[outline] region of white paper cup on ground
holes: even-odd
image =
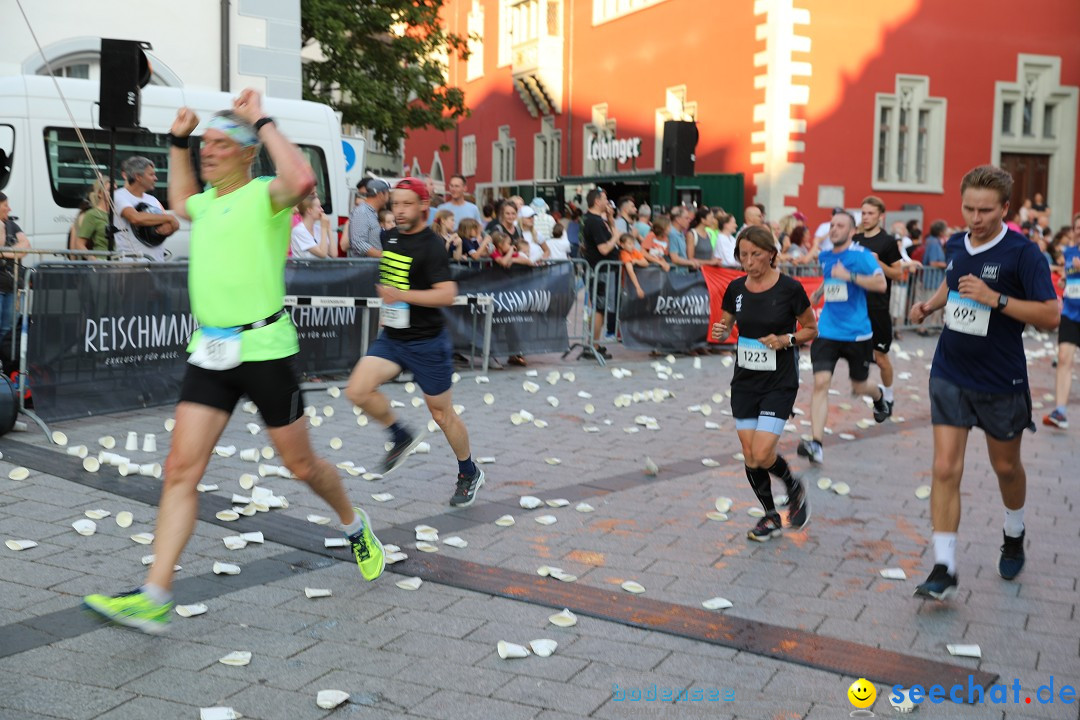
[[[108,450],[115,448],[116,444],[116,439],[112,436],[107,435],[99,438],[98,443],[104,448]]]
[[[503,641],[499,641],[497,645],[497,649],[499,656],[503,659],[525,658],[530,654],[528,649],[520,645]]]
[[[146,453],[152,453],[157,452],[156,435],[152,433],[146,433],[143,440],[142,451]]]
[[[248,448],[240,451],[240,456],[241,460],[252,462],[258,462],[260,459],[260,451],[256,448]]]
[[[85,458],[88,456],[89,450],[87,446],[83,445],[78,445],[66,448],[66,452],[67,454],[81,458]]]
[[[160,464],[156,463],[149,463],[145,464],[139,465],[138,474],[142,476],[157,478],[161,478],[162,472],[162,468]]]
[[[125,451],[137,451],[139,446],[138,439],[138,433],[134,431],[128,431],[125,447]]]
[[[83,465],[84,469],[88,472],[97,472],[100,468],[100,461],[95,457],[87,457],[83,459]]]
[[[52,440],[54,444],[61,446],[66,446],[68,441],[66,434],[60,431],[54,431],[52,434]]]

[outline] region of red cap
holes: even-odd
[[[430,195],[425,183],[420,179],[412,177],[406,177],[401,180],[395,185],[395,189],[401,189],[410,190],[416,193],[419,197],[421,201],[430,201]]]

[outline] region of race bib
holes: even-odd
[[[236,368],[241,362],[242,345],[240,331],[232,328],[220,328],[203,326],[194,351],[190,356],[188,362],[198,367],[209,370],[220,371]]]
[[[825,279],[825,288],[824,293],[826,302],[846,302],[848,299],[848,282],[830,278]]]
[[[958,291],[950,291],[945,311],[945,323],[948,328],[956,332],[983,337],[987,336],[991,310],[989,306],[962,297]]]
[[[410,306],[404,302],[398,302],[390,304],[385,303],[381,306],[380,315],[380,321],[383,326],[398,329],[404,329],[410,327]]]
[[[1064,294],[1065,298],[1073,300],[1080,300],[1080,277],[1067,278]]]
[[[737,362],[738,366],[748,370],[763,371],[776,371],[776,351],[767,347],[762,343],[756,340],[740,337],[738,341],[737,354]]]

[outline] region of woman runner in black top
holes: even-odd
[[[775,449],[793,408],[798,388],[798,345],[817,338],[817,323],[809,300],[802,284],[776,270],[778,250],[773,234],[765,227],[749,226],[737,237],[736,254],[747,275],[731,282],[724,293],[721,321],[712,326],[712,337],[723,342],[730,334],[733,323],[739,326],[739,338],[731,394],[732,412],[744,454],[746,475],[766,514],[748,534],[749,539],[763,542],[781,534],[783,527],[772,496],[770,473],[784,482],[789,496],[789,525],[799,530],[807,524],[810,515],[805,489]],[[796,320],[801,327],[796,333]]]

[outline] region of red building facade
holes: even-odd
[[[636,178],[653,183],[660,168],[663,122],[671,119],[697,122],[696,174],[743,173],[745,200],[764,203],[771,218],[799,209],[815,220],[824,218],[832,206],[857,207],[865,194],[881,195],[890,210],[919,206],[925,218],[960,223],[958,188],[963,172],[984,162],[1004,165],[1017,179],[1016,201],[1042,191],[1050,207],[1053,227],[1063,226],[1080,206],[1077,154],[1080,4],[1074,0],[1032,0],[1022,8],[1002,0],[888,0],[715,0],[449,0],[443,12],[450,30],[477,37],[470,60],[450,64],[449,82],[463,88],[472,114],[448,132],[413,132],[404,146],[411,172],[443,178],[461,171],[480,198],[553,187],[568,196],[589,186]]]

